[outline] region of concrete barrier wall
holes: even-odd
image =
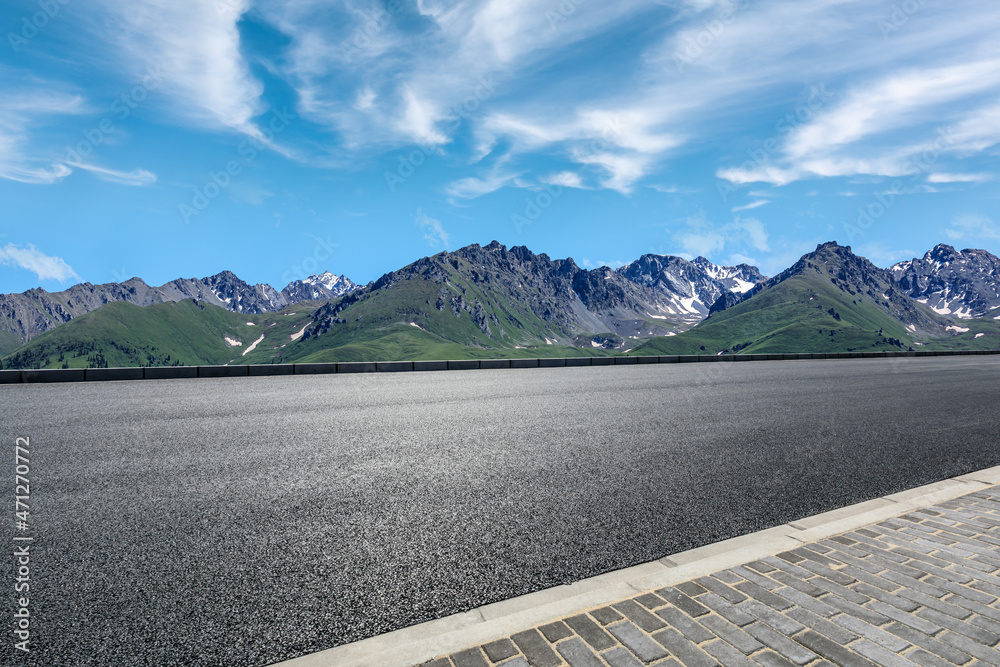
[[[220,378],[258,376],[431,371],[576,367],[646,364],[763,361],[821,359],[852,359],[947,356],[994,355],[1000,354],[1000,350],[953,350],[947,351],[820,353],[788,354],[747,354],[590,357],[431,361],[397,362],[352,362],[332,363],[218,366],[188,366],[37,370],[39,369],[0,370],[0,384],[161,379]]]

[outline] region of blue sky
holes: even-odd
[[[995,1],[751,0],[392,0],[388,2],[251,0],[13,0],[0,8],[0,292],[117,281],[136,275],[153,284],[230,269],[249,282],[285,283],[327,269],[364,283],[427,254],[495,239],[590,266],[618,266],[648,252],[707,257],[718,263],[750,262],[773,275],[825,240],[838,240],[883,266],[921,254],[939,242],[1000,252],[1000,8]]]

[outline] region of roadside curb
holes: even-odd
[[[488,605],[466,612],[274,664],[278,667],[412,667],[439,656],[482,644],[656,589],[674,585],[860,528],[1000,484],[999,466],[967,474],[795,521],[765,530],[701,547],[646,563]]]
[[[23,369],[0,370],[0,384],[167,379],[181,379],[286,375],[305,375],[351,373],[377,373],[575,367],[648,364],[805,360],[828,359],[854,359],[991,355],[1000,354],[1000,350],[952,350],[946,351],[820,353],[781,354],[645,356],[589,357],[422,361],[353,362],[222,366],[181,366],[71,369]]]

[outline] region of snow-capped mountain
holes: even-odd
[[[949,245],[939,244],[920,258],[898,263],[889,269],[900,288],[907,294],[940,314],[966,319],[981,317],[1000,305],[1000,259],[985,250],[967,249],[960,251]]]
[[[658,297],[656,305],[658,311],[648,313],[654,317],[667,317],[695,323],[707,316],[711,307],[724,293],[731,292],[739,294],[745,293],[765,279],[757,268],[742,264],[736,267],[719,266],[702,257],[689,261],[679,257],[647,254],[631,264],[618,269],[619,273],[634,283],[650,287]]]
[[[338,276],[328,271],[320,275],[313,275],[301,280],[293,281],[281,292],[289,302],[293,303],[305,300],[322,300],[340,297],[359,288],[360,287],[344,275]]]

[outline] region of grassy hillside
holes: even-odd
[[[275,336],[306,326],[315,307],[294,306],[280,312],[263,315],[245,315],[190,300],[142,307],[122,302],[112,303],[75,319],[39,336],[2,360],[5,368],[65,368],[136,366],[191,365],[239,363],[243,352],[266,331]],[[240,345],[227,344],[227,337]]]
[[[796,276],[780,283],[731,308],[715,314],[692,329],[676,336],[651,340],[633,349],[630,354],[674,354],[763,353],[870,351],[895,351],[908,349],[913,342],[912,333],[888,313],[886,308],[867,295],[851,294],[836,287],[822,274]]]

